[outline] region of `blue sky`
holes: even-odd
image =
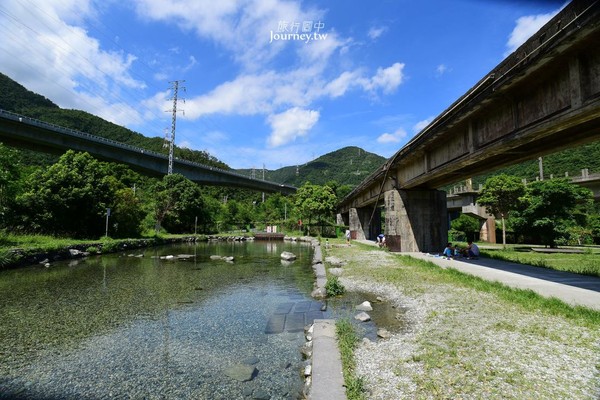
[[[43,95],[62,107],[84,110],[153,138],[171,130],[172,81],[179,81],[176,145],[208,152],[233,168],[275,168],[306,163],[314,158],[346,146],[357,146],[388,158],[544,24],[565,4],[561,1],[459,0],[348,0],[342,1],[214,0],[3,0],[0,4],[0,71],[33,91]]]

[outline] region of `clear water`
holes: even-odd
[[[304,342],[303,331],[296,328],[317,313],[321,305],[309,296],[315,280],[311,265],[312,253],[308,245],[284,242],[229,242],[168,246],[117,254],[90,257],[84,260],[53,263],[49,269],[42,266],[0,272],[0,398],[43,399],[237,399],[267,396],[273,399],[298,398],[302,387],[301,369],[303,361],[299,350]],[[241,381],[228,376],[228,368],[238,364],[254,366],[256,370],[249,381]],[[299,259],[287,266],[280,261],[281,251],[292,251]],[[191,254],[196,256],[187,261],[160,260],[157,256]],[[286,311],[296,322],[270,326],[271,321],[278,322]],[[210,259],[210,255],[235,256],[234,263]],[[300,310],[308,311],[298,319]]]

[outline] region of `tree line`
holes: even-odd
[[[502,233],[502,243],[507,244],[507,235],[512,243],[522,243],[541,244],[552,247],[564,245],[600,244],[600,223],[599,206],[593,202],[593,194],[589,189],[573,184],[567,179],[563,178],[537,181],[525,183],[517,176],[502,174],[487,178],[477,201],[479,205],[484,206],[489,214],[493,215],[499,220]],[[479,231],[479,223],[472,217],[462,215],[451,223],[452,229],[472,235]]]
[[[22,161],[23,153],[0,144],[0,230],[29,234],[34,233],[93,239],[106,235],[117,238],[147,236],[162,232],[175,233],[211,233],[238,230],[262,229],[272,224],[289,229],[307,228],[313,225],[332,225],[335,206],[340,198],[350,191],[349,185],[341,186],[334,182],[322,186],[305,183],[294,196],[286,197],[280,194],[263,194],[259,192],[221,187],[201,186],[176,173],[159,179],[143,176],[121,164],[99,161],[87,153],[67,151],[54,164],[37,166]]]

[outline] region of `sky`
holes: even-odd
[[[205,151],[235,169],[254,168],[274,169],[302,164],[346,146],[356,146],[385,157],[390,157],[564,7],[564,1],[542,0],[304,0],[1,0],[0,7],[0,71],[32,91],[41,94],[63,108],[84,110],[149,137],[171,136],[175,107],[175,145]]]

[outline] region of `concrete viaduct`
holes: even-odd
[[[6,111],[0,109],[0,141],[7,145],[52,153],[61,153],[69,149],[88,153],[96,157],[107,161],[123,163],[144,174],[152,176],[161,177],[167,173],[168,165],[168,157],[162,154],[78,131],[51,124]],[[250,178],[234,172],[179,159],[175,159],[173,163],[174,171],[199,184],[229,186],[267,192],[277,192],[285,194],[295,194],[296,188],[291,186]]]
[[[600,1],[574,0],[527,41],[449,107],[342,200],[338,206],[338,223],[349,225],[352,237],[358,239],[373,239],[382,229],[382,211],[384,215],[386,239],[391,251],[440,252],[447,240],[448,225],[446,193],[438,188],[508,165],[600,139]]]

